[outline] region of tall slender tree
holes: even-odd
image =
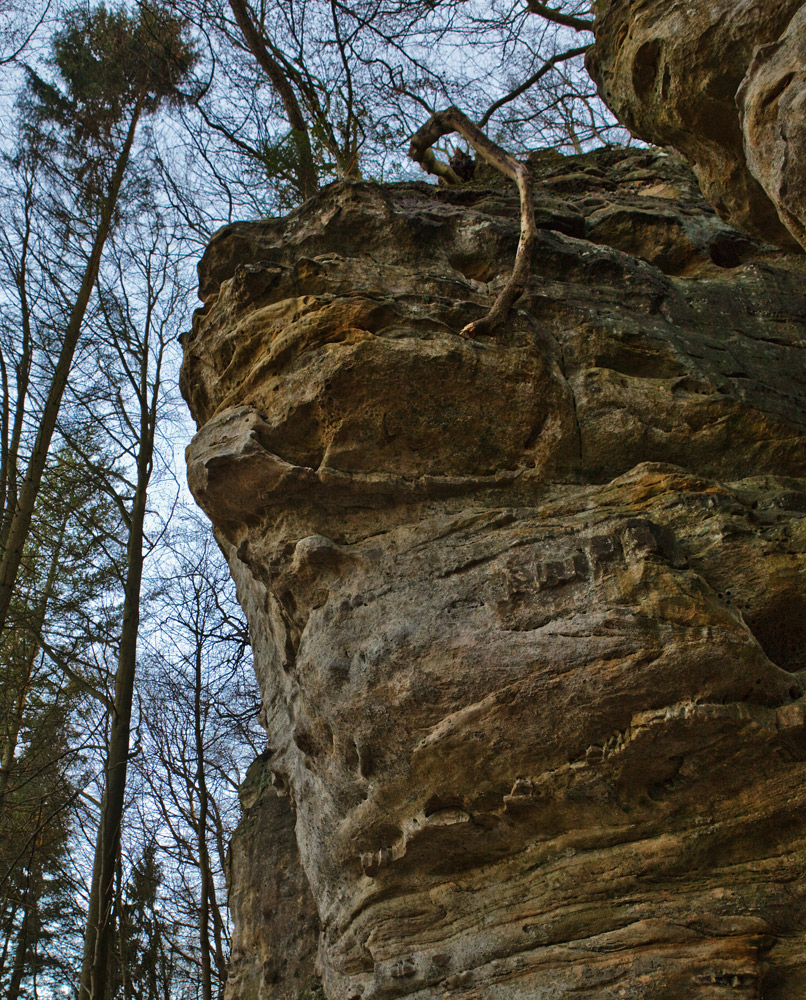
[[[5,625],[68,380],[108,237],[121,212],[121,194],[142,116],[155,112],[164,103],[183,99],[178,86],[187,78],[196,56],[184,36],[184,23],[161,8],[143,4],[134,17],[125,12],[80,6],[66,16],[63,29],[55,35],[50,65],[55,77],[51,82],[29,70],[24,136],[17,158],[20,165],[37,165],[56,187],[73,195],[53,212],[51,224],[60,223],[70,237],[84,232],[84,262],[64,327],[57,332],[60,345],[36,422],[36,431],[18,490],[5,494],[15,502],[4,513],[0,537],[0,631]],[[30,303],[26,285],[25,255],[28,244],[24,242],[15,277],[23,330],[30,321]],[[5,468],[19,467],[19,440],[12,438],[15,454],[3,457]]]
[[[115,279],[103,287],[100,296],[100,314],[95,329],[98,370],[87,378],[97,386],[95,396],[77,395],[76,403],[86,407],[88,420],[101,416],[105,432],[120,448],[120,474],[99,480],[96,487],[112,497],[120,512],[126,534],[125,555],[118,570],[123,597],[120,627],[116,640],[114,675],[110,679],[111,697],[108,741],[105,754],[104,786],[97,837],[82,968],[81,997],[105,1000],[113,938],[115,878],[121,842],[138,653],[144,564],[150,547],[146,533],[149,491],[155,465],[158,422],[162,412],[165,353],[176,340],[178,324],[187,309],[186,290],[177,273],[170,232],[162,226],[157,212],[127,231],[125,244],[117,247]]]
[[[160,648],[147,661],[149,702],[144,717],[145,745],[140,767],[141,779],[151,791],[166,830],[166,848],[182,875],[184,891],[172,910],[185,912],[195,941],[192,951],[197,956],[201,1000],[220,997],[226,982],[229,939],[224,886],[227,842],[237,817],[232,815],[238,776],[263,745],[256,722],[257,704],[252,684],[246,680],[248,638],[239,609],[228,592],[225,567],[210,538],[199,540],[198,529],[174,533],[171,556],[172,572],[167,581]]]

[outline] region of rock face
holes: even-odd
[[[585,998],[592,1000],[787,1000],[806,995],[806,833],[806,518],[806,257],[781,253],[731,229],[705,205],[683,163],[656,151],[608,151],[575,158],[535,158],[540,239],[531,284],[497,338],[472,342],[456,332],[484,312],[511,265],[518,237],[515,190],[351,183],[329,187],[287,219],[229,226],[215,237],[199,269],[203,306],[186,341],[182,388],[201,429],[188,450],[189,481],[227,554],[252,631],[274,789],[255,797],[234,848],[232,891],[238,925],[229,1000],[304,996],[313,948],[327,1000]],[[295,868],[287,834],[293,813],[301,868]]]
[[[798,9],[787,28],[779,38],[759,48],[749,68],[738,95],[738,104],[743,125],[745,153],[750,170],[761,183],[777,208],[779,216],[794,236],[806,247],[806,4]]]
[[[228,974],[229,996],[236,997],[270,996],[276,1000],[293,1000],[318,991],[320,986],[315,966],[319,927],[318,915],[308,882],[301,867],[296,840],[294,818],[287,800],[281,799],[272,783],[268,753],[254,761],[240,790],[242,817],[230,847],[229,870],[232,915],[238,931],[230,959]]]
[[[806,247],[806,6],[802,0],[699,0],[694,4],[677,0],[594,0],[596,44],[588,55],[588,66],[603,97],[619,119],[637,135],[655,144],[675,146],[692,163],[706,195],[723,217],[744,230],[785,247],[793,245],[793,237]]]

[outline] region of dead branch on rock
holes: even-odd
[[[461,332],[464,336],[474,337],[491,333],[506,318],[513,303],[523,290],[531,270],[531,253],[537,232],[534,215],[531,176],[527,165],[517,160],[494,142],[456,107],[451,107],[433,115],[412,137],[408,156],[430,173],[441,177],[448,183],[456,184],[460,182],[452,168],[438,159],[431,148],[440,138],[455,132],[459,133],[482,158],[516,183],[520,197],[520,238],[512,274],[486,316],[465,326]]]

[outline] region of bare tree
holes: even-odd
[[[96,395],[76,394],[75,405],[89,408],[88,417],[101,420],[105,434],[118,445],[120,473],[97,481],[97,488],[106,492],[117,506],[126,529],[125,560],[118,570],[123,597],[116,661],[109,699],[110,721],[104,768],[105,776],[90,895],[81,983],[82,995],[104,1000],[113,932],[114,885],[124,811],[140,625],[143,566],[150,546],[146,534],[149,488],[154,467],[157,429],[162,407],[163,367],[166,351],[176,338],[178,323],[186,307],[186,291],[178,277],[172,251],[173,236],[162,230],[157,217],[152,216],[136,231],[128,230],[125,247],[117,247],[115,282],[101,291],[102,327],[96,328],[96,347],[101,368],[95,375]]]
[[[229,937],[224,888],[228,839],[237,820],[237,789],[239,776],[263,744],[256,720],[258,707],[252,681],[246,679],[249,667],[248,638],[239,607],[235,604],[225,565],[208,536],[195,530],[178,533],[173,540],[173,573],[166,589],[166,603],[160,631],[160,648],[148,659],[148,704],[143,713],[148,749],[142,756],[141,780],[149,787],[168,838],[167,849],[181,875],[181,883],[174,883],[173,911],[186,914],[186,932],[195,923],[196,944],[187,951],[197,956],[201,995],[206,1000],[221,995],[226,981]]]

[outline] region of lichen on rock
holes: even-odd
[[[496,338],[468,339],[459,331],[486,310],[509,271],[518,239],[518,199],[510,189],[354,182],[330,186],[287,218],[231,225],[215,236],[200,267],[201,309],[186,340],[182,386],[200,429],[188,450],[190,483],[226,552],[250,626],[270,750],[261,768],[274,784],[251,797],[233,857],[237,973],[228,986],[230,1000],[298,997],[317,936],[316,972],[327,999],[585,997],[597,1000],[750,997],[784,1000],[806,993],[802,810],[806,804],[806,558],[806,297],[803,261],[717,219],[679,157],[656,150],[608,150],[573,158],[533,158],[539,231],[529,286]],[[287,859],[292,816],[303,880],[317,913],[285,903],[274,882],[278,851]],[[298,918],[306,929],[284,973],[288,928]],[[255,970],[267,961],[273,972],[258,990]]]

